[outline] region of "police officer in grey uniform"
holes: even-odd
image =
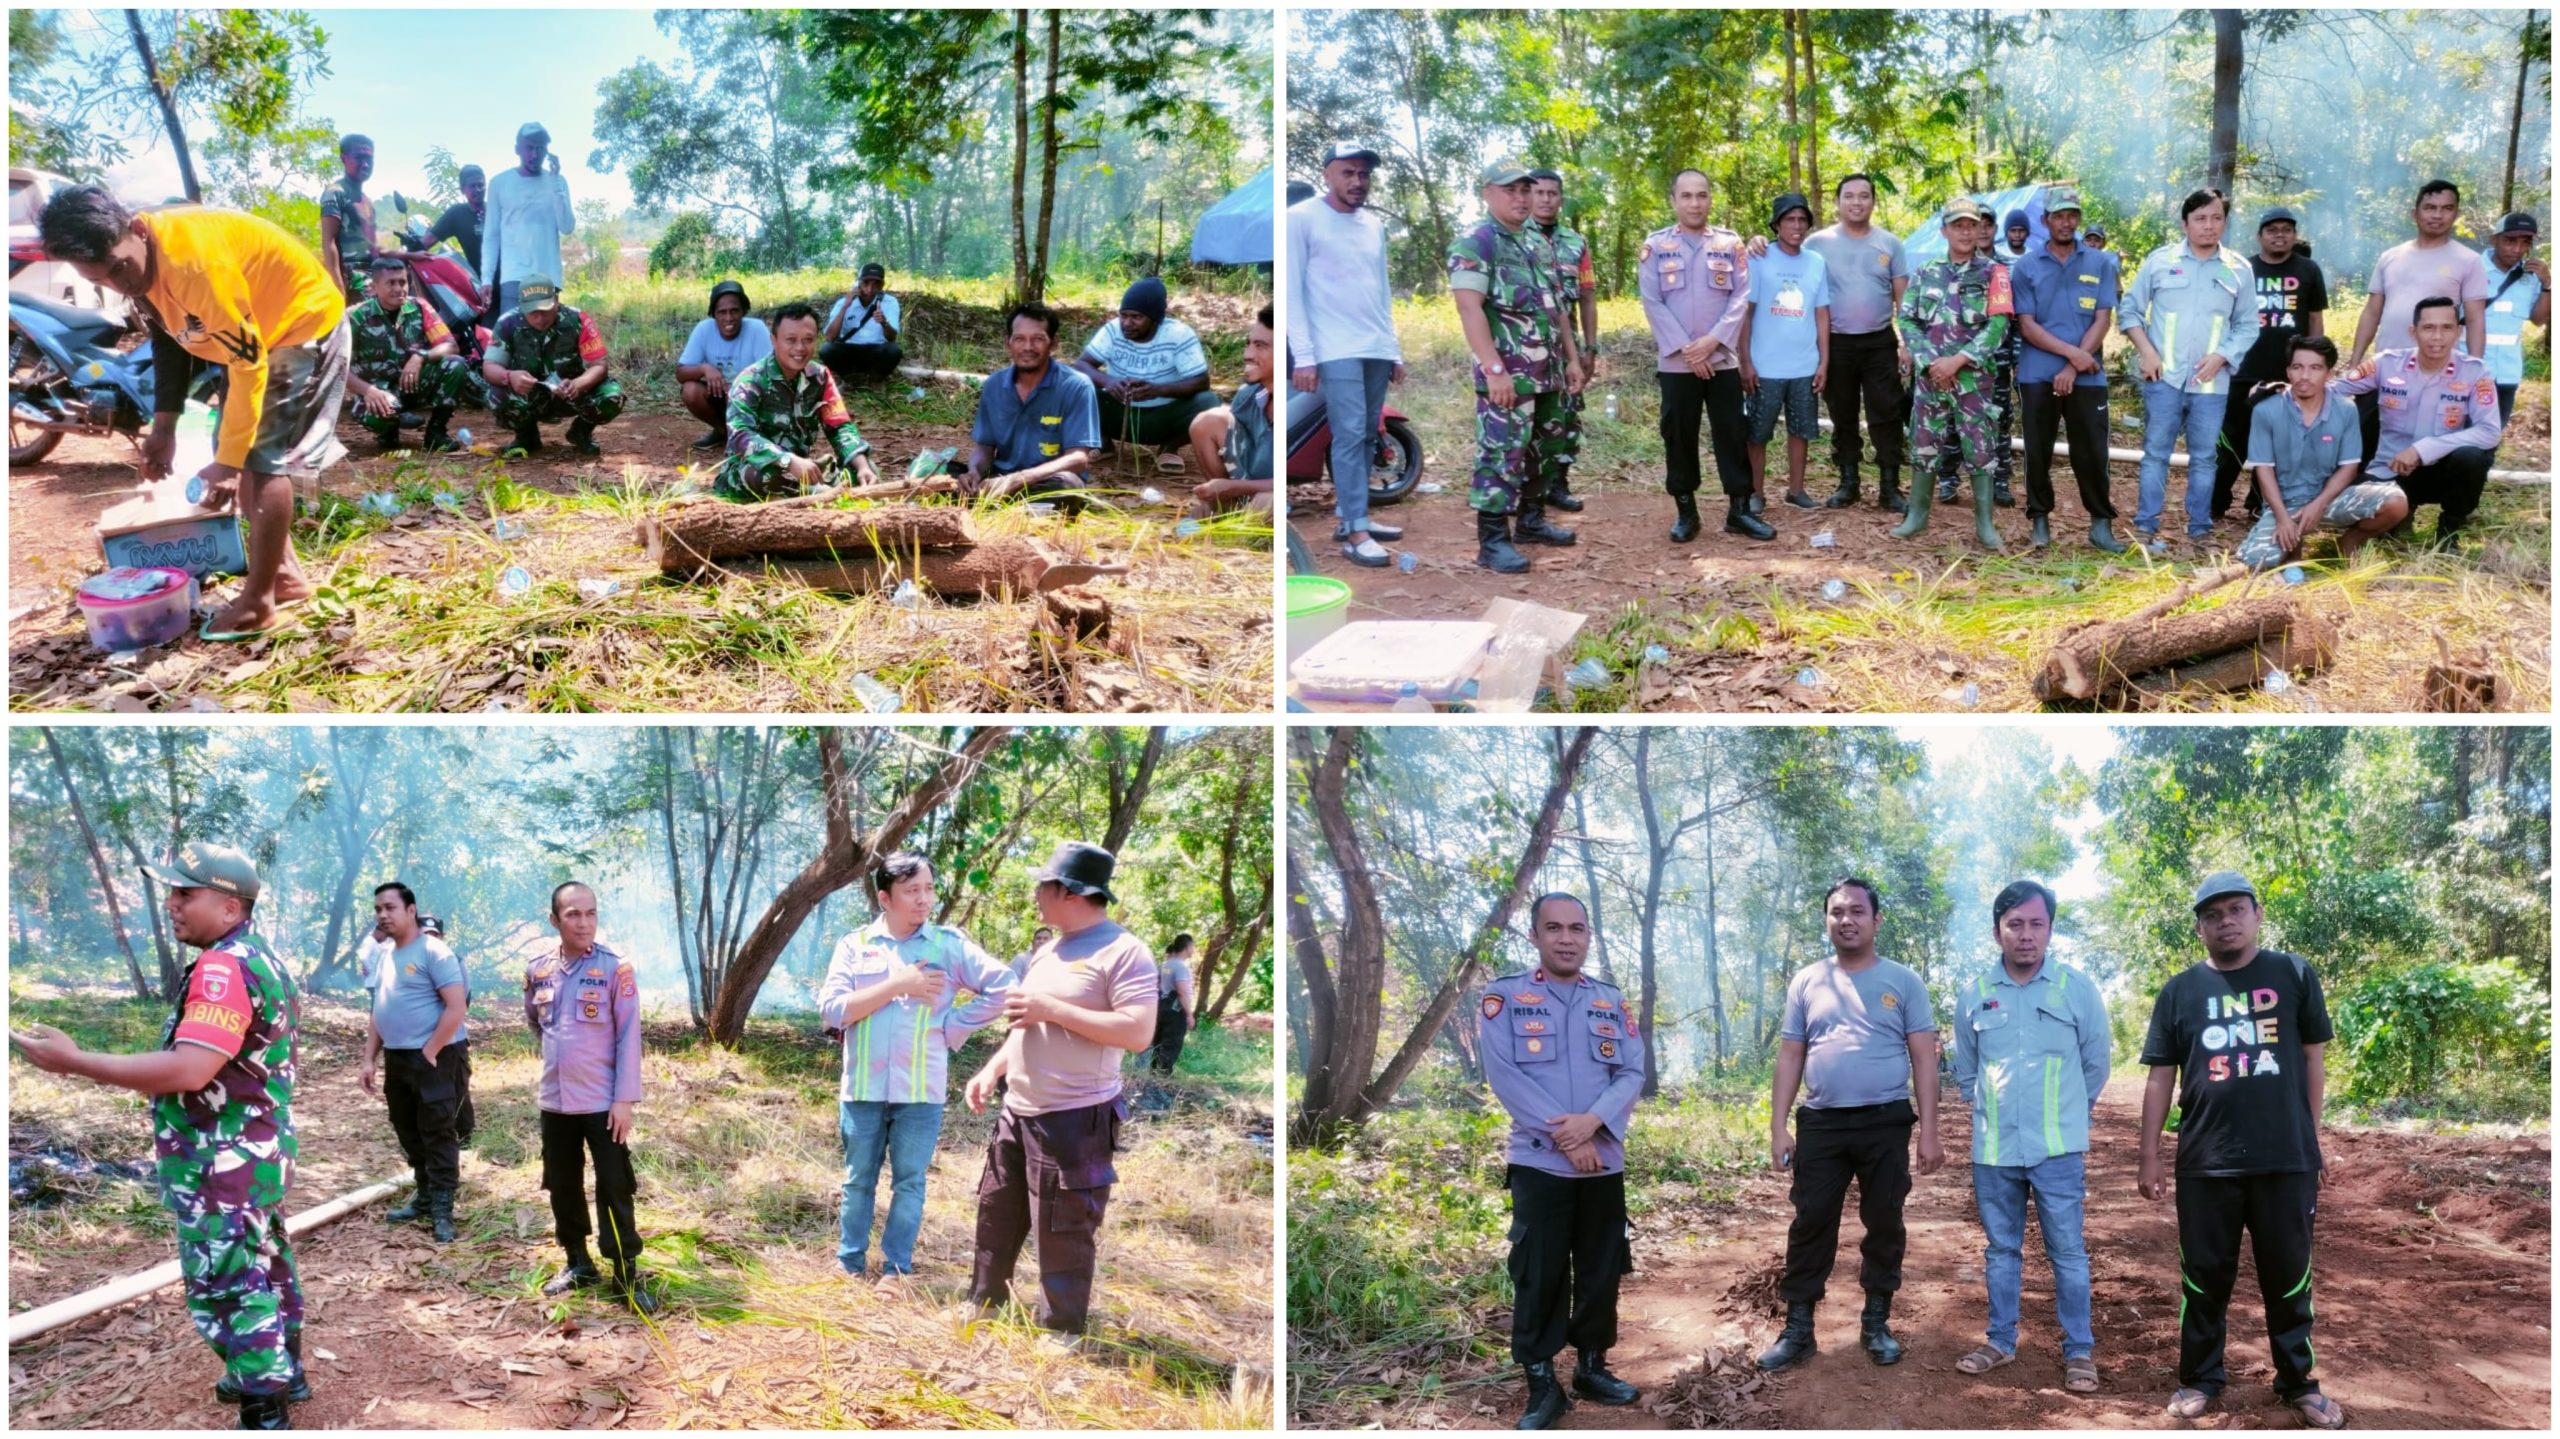
[[[1552,1428],[1571,1402],[1556,1378],[1554,1358],[1569,1340],[1577,1352],[1572,1391],[1607,1406],[1631,1405],[1640,1392],[1606,1369],[1606,1352],[1616,1339],[1618,1285],[1631,1266],[1624,1181],[1624,1138],[1645,1077],[1642,1044],[1621,991],[1583,971],[1591,935],[1587,908],[1571,894],[1551,893],[1533,903],[1530,928],[1540,961],[1535,968],[1494,981],[1480,997],[1479,1055],[1497,1100],[1510,1116],[1507,1179],[1513,1210],[1509,1272],[1515,1288],[1511,1350],[1527,1374],[1527,1408],[1518,1429]]]
[[[539,1098],[543,1185],[550,1195],[556,1232],[569,1261],[542,1291],[554,1297],[604,1281],[586,1250],[585,1167],[591,1153],[596,1175],[595,1209],[601,1250],[614,1265],[614,1287],[641,1313],[655,1312],[658,1303],[639,1283],[637,1264],[642,1249],[635,1218],[636,1177],[628,1144],[637,1104],[642,1097],[640,999],[633,965],[597,940],[598,902],[590,886],[572,880],[554,889],[550,919],[561,939],[554,949],[529,961],[525,981],[525,1015],[541,1049],[542,1063]]]

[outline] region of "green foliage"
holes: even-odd
[[[667,225],[651,248],[647,272],[653,279],[662,275],[696,277],[709,275],[735,267],[738,257],[736,249],[721,236],[706,213],[694,209],[678,213]]]
[[[2426,962],[2392,966],[2370,975],[2331,1003],[2341,1040],[2334,1050],[2347,1060],[2343,1097],[2365,1103],[2403,1099],[2423,1102],[2437,1093],[2453,1067],[2475,1076],[2501,1067],[2529,1066],[2537,1072],[2548,1071],[2550,998],[2509,962],[2473,963]]]

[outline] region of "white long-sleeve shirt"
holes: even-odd
[[[574,213],[565,176],[547,171],[526,177],[519,167],[512,167],[488,178],[481,278],[484,288],[493,288],[503,282],[520,282],[526,275],[540,273],[558,282],[563,278],[560,239],[574,230]]]
[[[1384,219],[1367,207],[1345,214],[1320,194],[1287,208],[1289,364],[1302,367],[1345,358],[1401,361],[1401,349],[1393,326]]]

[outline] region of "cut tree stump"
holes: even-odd
[[[914,554],[918,551],[965,550],[977,543],[968,511],[942,506],[895,505],[865,510],[834,509],[785,501],[757,504],[712,501],[675,506],[640,524],[640,542],[664,574],[691,576],[720,567],[720,562],[758,556],[841,557]]]
[[[1047,593],[1103,576],[1128,574],[1128,567],[1059,560],[1034,540],[1002,537],[962,551],[927,551],[884,557],[866,555],[825,558],[777,555],[731,565],[732,569],[763,573],[829,592],[861,594],[892,588],[900,579],[913,579],[923,589],[945,599],[973,597],[1009,599]]]
[[[2506,708],[2511,694],[2505,677],[2484,657],[2457,662],[2442,634],[2435,636],[2438,659],[2427,667],[2422,683],[2420,710],[2427,712],[2448,713],[2486,713]]]
[[[2167,602],[2128,619],[2086,625],[2065,635],[2051,650],[2034,678],[2033,689],[2040,700],[2100,701],[2129,698],[2136,682],[2155,671],[2247,648],[2281,645],[2298,626],[2303,638],[2288,651],[2303,657],[2287,668],[2324,668],[2334,651],[2334,632],[2326,622],[2304,612],[2287,596],[2267,596],[2237,601],[2197,613],[2164,617]],[[2171,599],[2182,600],[2211,586],[2205,584]]]

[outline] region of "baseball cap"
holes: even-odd
[[[1961,219],[1970,218],[1987,224],[1994,218],[1988,207],[1969,197],[1959,197],[1949,202],[1941,212],[1940,221],[1942,225]]]
[[[150,877],[173,888],[206,888],[234,896],[253,903],[262,889],[255,864],[239,849],[214,843],[189,841],[181,845],[168,863],[161,865],[144,864],[140,867]]]
[[[2084,209],[2081,194],[2075,186],[2062,185],[2048,188],[2045,198],[2045,210],[2047,214],[2066,210],[2078,212]]]
[[[552,277],[535,272],[526,276],[520,284],[518,295],[518,310],[527,313],[549,310],[558,306],[558,287]]]
[[[2226,870],[2216,872],[2208,876],[2197,889],[2192,907],[2199,910],[2213,900],[2235,894],[2246,894],[2254,900],[2258,899],[2257,892],[2248,880],[2238,873]]]
[[[2102,240],[2107,238],[2107,230],[2103,224],[2092,224],[2085,229],[2084,234],[2091,238]]]
[[[1078,841],[1064,841],[1056,847],[1047,863],[1035,876],[1035,882],[1058,882],[1074,894],[1100,897],[1107,903],[1117,903],[1109,888],[1116,864],[1113,854],[1100,846]]]
[[[516,140],[518,144],[530,139],[537,139],[547,144],[552,140],[546,128],[538,122],[527,122],[518,129]]]
[[[2499,223],[2493,234],[2497,235],[2520,234],[2528,236],[2538,236],[2539,228],[2537,218],[2530,213],[2518,211],[2507,214]]]
[[[1480,186],[1513,184],[1531,177],[1531,167],[1523,160],[1514,157],[1495,160],[1481,168],[1478,178]]]
[[[1773,202],[1770,223],[1773,229],[1791,211],[1801,209],[1811,218],[1812,212],[1809,202],[1802,193],[1788,192],[1781,195]]]
[[[879,279],[885,281],[885,266],[879,262],[868,262],[861,266],[858,275],[858,279]]]
[[[2280,205],[2271,207],[2262,214],[2257,227],[2260,231],[2275,223],[2291,223],[2299,227],[2299,218],[2290,208]]]
[[[1337,140],[1327,146],[1320,161],[1320,165],[1328,165],[1338,160],[1364,158],[1374,165],[1380,160],[1379,153],[1365,143],[1348,140]]]

